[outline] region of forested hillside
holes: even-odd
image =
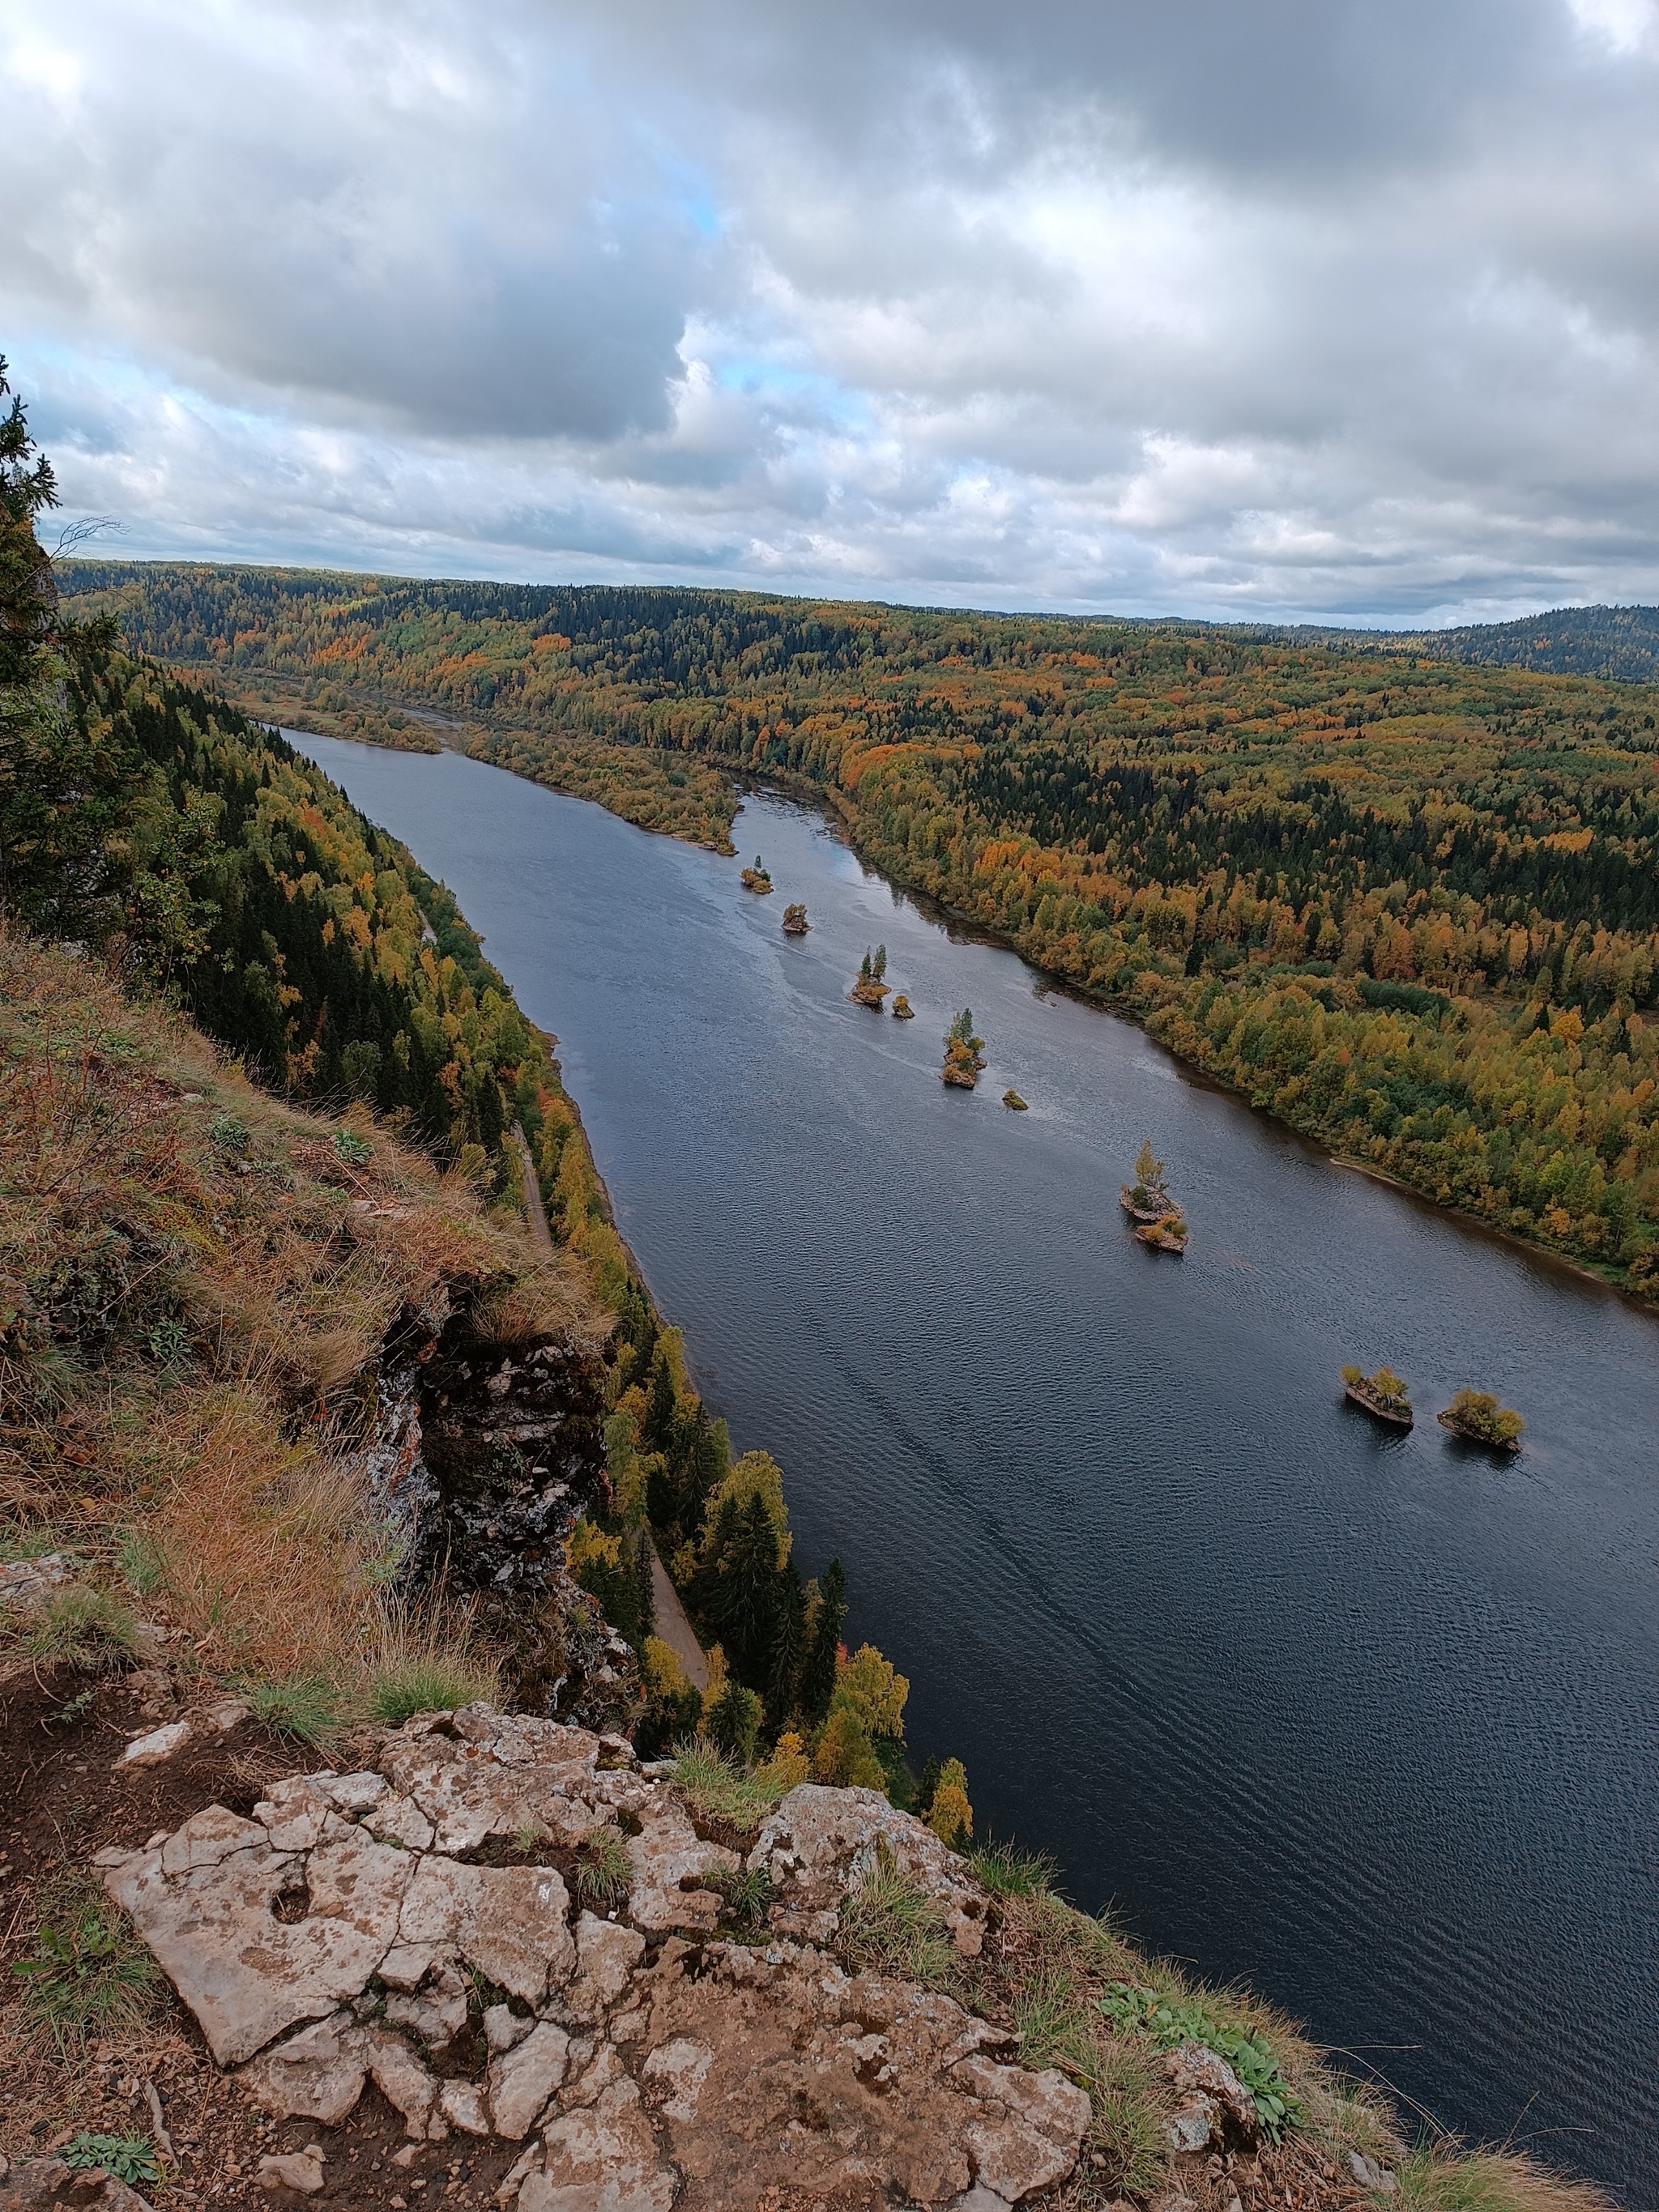
[[[1179,625],[981,616],[678,592],[435,584],[261,571],[82,565],[74,581],[149,650],[216,669],[354,684],[362,698],[427,706],[463,721],[468,749],[709,844],[725,841],[709,805],[674,818],[676,803],[720,767],[822,788],[873,861],[1010,938],[1051,973],[1133,1010],[1187,1057],[1326,1143],[1468,1210],[1651,1290],[1659,1231],[1659,741],[1656,690],[1576,677]]]
[[[219,697],[117,649],[112,623],[66,620],[33,525],[54,489],[16,406],[0,420],[0,1084],[12,1112],[0,1115],[0,1546],[13,1539],[8,1508],[36,1492],[14,1478],[20,1426],[48,1441],[55,1419],[80,1419],[76,1393],[110,1395],[110,1350],[193,1371],[195,1344],[176,1316],[130,1293],[128,1261],[158,1249],[156,1174],[125,1159],[89,1178],[64,1163],[48,1078],[54,1054],[88,1055],[82,1070],[131,1068],[147,1025],[177,1048],[172,1000],[234,1060],[226,1079],[239,1100],[276,1092],[283,1110],[212,1112],[213,1095],[192,1090],[191,1147],[234,1197],[221,1207],[263,1268],[289,1236],[289,1170],[263,1141],[270,1129],[307,1145],[328,1189],[372,1188],[373,1235],[416,1247],[414,1273],[439,1249],[422,1208],[451,1193],[468,1222],[496,1200],[477,1242],[456,1232],[454,1268],[508,1331],[546,1296],[501,1265],[523,1196],[522,1153],[504,1133],[522,1129],[556,1243],[583,1280],[584,1329],[605,1350],[605,1500],[569,1536],[569,1570],[638,1650],[647,1695],[629,1719],[660,1746],[705,1723],[720,1752],[748,1759],[781,1740],[788,1774],[870,1784],[912,1802],[901,1720],[908,1686],[874,1649],[840,1652],[846,1595],[838,1565],[808,1580],[793,1558],[781,1469],[762,1450],[732,1462],[724,1424],[712,1420],[688,1376],[678,1332],[664,1325],[620,1238],[548,1039],[526,1021],[447,890],[288,744]],[[706,1701],[653,1630],[649,1546],[653,1534],[711,1650]],[[386,1268],[375,1300],[342,1291],[333,1386],[354,1382],[399,1306]],[[323,1307],[340,1271],[313,1252],[298,1278],[311,1304]],[[168,1251],[185,1267],[194,1199],[167,1214]],[[325,1253],[356,1251],[356,1210],[322,1231]],[[347,1117],[325,1143],[293,1106]],[[73,1048],[52,1027],[66,991],[78,1006]],[[946,1792],[938,1814],[950,1837],[970,1817]],[[242,1285],[250,1267],[245,1251],[223,1266]],[[177,1301],[207,1310],[216,1294],[206,1287]]]

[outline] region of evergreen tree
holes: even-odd
[[[815,1727],[823,1723],[828,1715],[834,1694],[842,1627],[846,1613],[844,1572],[838,1558],[832,1560],[823,1577],[809,1644],[800,1671],[799,1701],[804,1713]]]
[[[667,1451],[674,1443],[677,1403],[673,1376],[666,1353],[659,1346],[655,1357],[647,1409],[641,1428],[641,1440],[648,1449]]]
[[[884,980],[887,964],[887,952],[884,944],[877,945],[872,967],[872,974],[876,981]]]
[[[775,1724],[781,1726],[798,1703],[798,1681],[805,1647],[806,1595],[798,1570],[791,1558],[778,1576],[775,1592],[775,1614],[765,1695],[769,1713]]]

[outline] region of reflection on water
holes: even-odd
[[[762,852],[778,891],[745,896],[729,862],[659,839],[479,764],[304,739],[304,747],[452,886],[532,1018],[553,1028],[626,1235],[739,1449],[764,1443],[784,1462],[804,1569],[843,1556],[854,1599],[849,1632],[877,1640],[909,1676],[912,1745],[965,1758],[979,1820],[1055,1854],[1079,1903],[1113,1903],[1146,1941],[1273,1997],[1448,2124],[1600,2176],[1644,2206],[1659,2118],[1659,1945],[1656,1899],[1656,1327],[1611,1294],[1352,1172],[1182,1073],[1135,1029],[1045,988],[1014,955],[948,932],[861,867],[817,817],[780,799],[751,799],[738,829],[744,859]],[[1136,1246],[1116,1203],[1119,1182],[1149,1135],[1187,1209],[1193,1239],[1180,1261]],[[1463,1384],[1494,1389],[1528,1417],[1527,1449],[1505,1465],[1458,1448],[1431,1417]],[[1342,1401],[1337,1370],[1349,1358],[1407,1376],[1420,1416],[1409,1435],[1382,1431]],[[904,1025],[845,1000],[863,951],[878,941],[921,1018]],[[991,1062],[974,1095],[939,1083],[942,1031],[969,1005]],[[786,900],[806,901],[812,933],[788,939],[778,925]]]

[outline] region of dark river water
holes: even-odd
[[[1659,1328],[1611,1294],[1347,1170],[1183,1071],[1132,1025],[1056,994],[1009,951],[958,939],[861,866],[820,817],[783,799],[751,797],[737,825],[744,860],[763,853],[778,891],[754,898],[724,861],[453,754],[428,759],[307,738],[301,745],[453,889],[532,1018],[553,1030],[626,1237],[738,1449],[763,1444],[783,1463],[803,1570],[842,1555],[852,1589],[851,1638],[875,1640],[909,1677],[912,1748],[964,1758],[978,1824],[1054,1854],[1072,1895],[1218,1980],[1243,1977],[1438,2123],[1606,2180],[1633,2208],[1659,2203]],[[1133,1243],[1116,1195],[1141,1139],[1150,1136],[1193,1224],[1187,1256],[1167,1260]],[[1525,1450],[1504,1465],[1461,1447],[1431,1416],[1463,1384],[1493,1389],[1527,1417]],[[1391,1363],[1413,1386],[1418,1428],[1384,1433],[1340,1400],[1339,1368]],[[905,1025],[847,1002],[860,955],[879,939],[920,1018]],[[941,1032],[965,1004],[988,1042],[990,1066],[974,1095],[940,1084]],[[807,901],[811,935],[781,934],[787,898]]]

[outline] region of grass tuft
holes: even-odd
[[[570,1881],[580,1903],[592,1909],[606,1910],[619,1905],[627,1894],[633,1874],[632,1863],[621,1835],[615,1829],[602,1829],[588,1839],[579,1852]]]
[[[500,1690],[498,1672],[461,1656],[413,1653],[382,1662],[370,1675],[363,1702],[369,1718],[396,1728],[419,1713],[456,1711],[475,1702],[492,1700]]]
[[[94,1880],[79,1870],[55,1883],[42,1899],[45,1910],[28,1952],[12,1969],[23,1984],[20,2008],[26,2035],[50,2038],[60,2053],[81,2053],[91,2041],[137,2033],[149,2022],[161,1989],[155,1966],[131,1929],[131,1924]]]
[[[1398,2212],[1613,2212],[1612,2200],[1593,2185],[1565,2179],[1518,2155],[1487,2149],[1463,2153],[1455,2144],[1443,2141],[1419,2145],[1397,2168],[1397,2191],[1385,2201]]]
[[[695,1813],[707,1820],[721,1821],[741,1832],[754,1833],[787,1792],[788,1784],[781,1775],[744,1767],[702,1739],[692,1737],[677,1747],[674,1753],[674,1778]]]
[[[706,1877],[708,1885],[722,1897],[726,1908],[725,1918],[732,1924],[744,1929],[757,1929],[764,1921],[772,1894],[771,1877],[766,1868],[720,1868],[712,1870]]]
[[[117,1565],[123,1579],[136,1595],[145,1598],[154,1596],[166,1580],[166,1557],[160,1546],[144,1530],[131,1528],[122,1531],[117,1543]]]
[[[83,1673],[112,1672],[137,1663],[143,1655],[143,1632],[133,1613],[111,1593],[81,1585],[72,1585],[52,1593],[45,1601],[23,1642],[26,1654],[39,1665],[67,1664]]]
[[[868,1972],[913,1980],[932,1989],[943,1989],[953,1978],[957,1958],[937,1903],[898,1869],[889,1853],[879,1850],[876,1860],[842,1901],[837,1948],[849,1972]]]
[[[338,1686],[325,1676],[310,1673],[246,1683],[243,1692],[254,1719],[274,1733],[320,1749],[341,1732],[346,1722],[346,1701]]]
[[[970,1845],[964,1855],[971,1872],[982,1888],[994,1897],[1045,1898],[1054,1894],[1058,1872],[1056,1863],[1047,1855],[1025,1851],[1009,1841],[997,1841],[988,1838],[983,1844]]]

